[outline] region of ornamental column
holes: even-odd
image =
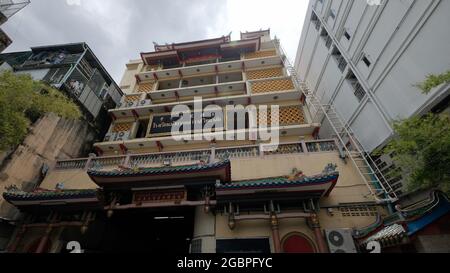
[[[26,231],[26,229],[25,225],[22,225],[19,229],[17,234],[14,239],[14,240],[10,245],[7,250],[11,253],[15,253],[17,250],[17,246],[18,248],[19,244],[23,237]]]
[[[39,243],[39,245],[35,253],[39,254],[43,252],[45,247],[48,242],[50,235],[50,234],[52,231],[52,224],[49,224],[46,229],[45,232],[44,236],[41,239]]]
[[[271,224],[272,234],[274,247],[275,253],[281,253],[281,245],[279,231],[279,222],[276,213],[272,213],[270,218]]]
[[[317,244],[319,249],[319,253],[329,253],[329,251],[322,232],[319,220],[317,214],[313,213],[311,217],[311,222],[315,237],[316,243]]]

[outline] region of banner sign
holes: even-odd
[[[162,203],[175,202],[179,202],[187,200],[187,195],[186,190],[182,189],[176,190],[163,190],[147,191],[143,191],[135,192],[133,196],[133,200],[135,204],[152,203]]]
[[[187,113],[183,115],[190,115],[190,118],[184,118],[183,120],[189,120],[187,124],[183,124],[181,117],[176,117],[172,118],[171,113],[159,114],[153,115],[151,119],[149,128],[148,137],[153,138],[151,137],[171,136],[173,126],[177,126],[179,128],[178,132],[183,132],[183,125],[190,130],[190,134],[198,133],[202,133],[202,130],[198,131],[195,131],[195,127],[204,128],[207,123],[213,122],[216,124],[220,124],[219,128],[216,127],[211,131],[216,132],[223,131],[224,127],[224,120],[223,116],[216,116],[214,112],[204,112],[203,114]],[[198,118],[199,115],[202,115],[202,118]]]

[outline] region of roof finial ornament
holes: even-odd
[[[16,186],[18,185],[9,185],[11,186],[6,186],[5,189],[7,192],[17,192],[21,190]]]
[[[292,181],[300,178],[305,177],[305,176],[303,172],[304,171],[299,170],[296,168],[294,168],[291,173],[287,178]]]
[[[336,172],[337,166],[337,164],[329,163],[325,168],[323,172],[323,174],[330,174],[334,172]]]

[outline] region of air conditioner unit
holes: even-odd
[[[129,131],[124,131],[122,132],[118,132],[115,141],[121,141],[128,140],[130,138],[131,134],[131,132]]]
[[[338,229],[334,230],[325,230],[326,238],[331,253],[357,253],[357,251],[352,234],[352,230],[350,229]]]
[[[117,133],[109,133],[105,135],[104,141],[107,142],[111,142],[115,141],[115,140],[117,137]]]
[[[145,99],[147,100],[143,100],[139,101],[138,106],[147,106],[152,105],[152,101],[149,99]]]

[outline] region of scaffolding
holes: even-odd
[[[6,17],[8,19],[15,14],[25,7],[29,4],[30,4],[30,0],[0,0],[0,16]]]
[[[314,121],[321,123],[325,120],[328,121],[338,141],[339,148],[353,164],[369,189],[370,193],[378,203],[395,203],[398,199],[396,193],[382,173],[379,168],[370,155],[366,153],[362,145],[349,125],[345,123],[332,104],[322,104],[320,101],[308,87],[305,82],[301,81],[283,49],[278,39],[274,39],[274,44],[281,56],[282,62],[287,69],[289,76],[291,76],[296,87],[303,95],[306,103],[310,111]]]

